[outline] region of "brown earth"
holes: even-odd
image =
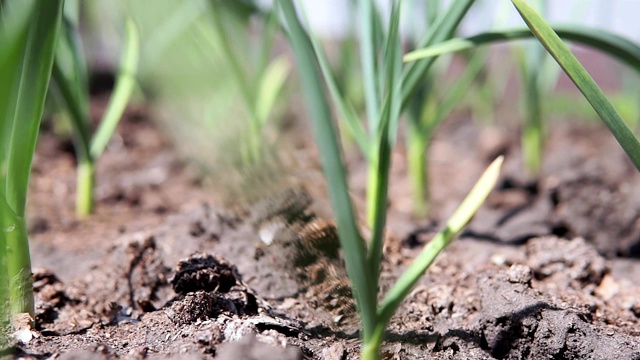
[[[146,117],[144,109],[131,109],[97,168],[97,214],[82,221],[74,217],[75,174],[72,147],[44,128],[36,154],[28,207],[37,305],[37,330],[28,344],[14,342],[14,353],[3,358],[46,359],[357,359],[359,346],[356,319],[328,211],[316,165],[302,162],[304,185],[281,190],[246,208],[223,208],[219,199],[224,188],[206,188],[194,170],[179,160],[174,150]],[[543,174],[535,179],[522,174],[514,131],[490,127],[480,128],[460,116],[446,124],[433,142],[431,154],[432,217],[413,221],[409,215],[410,196],[404,175],[403,153],[394,154],[389,225],[381,289],[385,291],[453,210],[487,164],[499,153],[507,156],[501,182],[467,230],[440,257],[405,302],[389,327],[384,352],[386,359],[640,359],[640,221],[640,177],[610,135],[601,127],[582,124],[557,124],[550,135]],[[349,159],[357,206],[362,205],[364,165],[356,156]]]

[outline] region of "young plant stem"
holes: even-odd
[[[3,81],[0,99],[0,146],[3,150],[0,156],[0,203],[2,231],[0,235],[4,237],[5,248],[0,250],[6,253],[6,267],[0,270],[6,273],[6,278],[9,283],[9,306],[11,314],[28,313],[34,317],[34,306],[28,236],[25,215],[27,193],[32,161],[50,79],[54,53],[60,27],[63,1],[14,1],[12,6],[23,9],[28,8],[29,14],[23,39],[12,54],[0,54],[0,76]],[[0,32],[2,42],[6,41],[4,34]],[[5,24],[2,20],[3,30]]]
[[[430,140],[432,127],[429,121],[435,120],[435,116],[436,100],[433,94],[433,90],[434,77],[432,73],[427,73],[424,84],[418,88],[407,109],[406,137],[407,155],[407,164],[408,174],[413,202],[412,212],[414,217],[419,218],[427,215],[429,198],[428,192],[427,155],[427,150]]]
[[[67,80],[58,62],[54,62],[52,76],[61,94],[74,126],[73,140],[78,164],[76,177],[77,181],[76,186],[76,214],[80,217],[84,217],[93,212],[93,173],[88,173],[88,171],[93,171],[93,159],[90,153],[90,145],[91,139],[88,127],[88,112],[86,104],[81,103],[79,96],[74,95],[71,82]],[[89,182],[87,177],[92,178]]]
[[[369,266],[372,276],[373,291],[377,295],[381,259],[383,251],[384,231],[386,224],[387,207],[388,203],[389,172],[392,158],[392,149],[396,140],[401,104],[401,76],[402,64],[399,32],[400,10],[401,0],[393,1],[384,53],[384,82],[386,93],[380,119],[376,125],[373,151],[369,169],[368,203],[369,226],[373,229],[369,245],[368,260]]]
[[[429,200],[428,171],[427,160],[428,162],[429,145],[435,131],[438,127],[460,103],[484,67],[486,56],[486,52],[476,52],[472,55],[468,56],[467,65],[455,82],[446,92],[442,99],[438,99],[432,94],[433,88],[428,84],[434,84],[433,76],[428,76],[429,81],[416,91],[408,109],[407,136],[407,156],[409,176],[413,198],[413,216],[420,218],[427,214]]]
[[[526,119],[522,133],[523,159],[526,168],[532,176],[539,173],[542,163],[543,133],[542,106],[538,84],[537,76],[532,74],[527,74],[528,79],[525,83],[528,90],[525,95],[525,117]],[[533,71],[526,71],[530,73]]]
[[[375,348],[379,350],[387,325],[402,302],[429,267],[435,260],[440,252],[446,248],[470,221],[487,197],[497,181],[504,157],[500,156],[487,168],[478,181],[447,222],[445,229],[437,234],[425,247],[421,253],[403,273],[388,292],[378,308],[375,328],[367,346],[373,349]]]
[[[248,159],[243,160],[249,165],[254,164],[260,161],[262,153],[260,148],[261,142],[262,125],[256,111],[255,92],[251,90],[249,76],[247,72],[243,69],[241,60],[236,54],[230,42],[231,36],[223,24],[223,20],[220,15],[220,9],[212,8],[210,12],[217,39],[222,49],[230,69],[248,113],[250,125],[247,152]]]
[[[80,217],[84,217],[93,212],[93,160],[90,153],[90,144],[91,140],[90,133],[88,126],[88,113],[87,104],[82,102],[80,95],[76,96],[72,87],[72,83],[66,79],[58,61],[53,64],[52,76],[58,88],[74,126],[73,140],[78,164],[76,178],[76,214]],[[91,178],[90,182],[87,177]]]
[[[366,262],[367,254],[364,241],[358,229],[352,203],[349,196],[344,166],[336,132],[333,125],[330,108],[324,93],[323,83],[314,53],[313,46],[298,18],[292,0],[279,0],[275,3],[280,7],[287,26],[287,33],[298,65],[298,69],[316,140],[320,150],[323,171],[327,180],[330,200],[336,221],[341,246],[344,252],[346,268],[353,290],[361,323],[361,336],[365,342],[369,341],[374,329],[376,320],[376,299],[377,295],[372,277]]]
[[[375,132],[380,116],[379,112],[380,92],[380,88],[376,74],[378,74],[376,63],[377,57],[375,35],[375,23],[374,19],[375,3],[369,0],[360,0],[358,3],[360,31],[360,51],[363,73],[365,103],[368,122],[367,123],[370,134]]]
[[[93,213],[94,207],[95,168],[96,162],[102,155],[120,120],[135,87],[135,78],[139,56],[139,40],[137,30],[134,23],[130,20],[126,23],[126,31],[125,48],[121,57],[120,68],[115,87],[104,115],[95,133],[91,136],[89,126],[88,100],[86,94],[82,94],[73,87],[81,87],[85,93],[87,84],[81,81],[77,82],[66,76],[58,62],[54,63],[52,74],[68,110],[74,127],[73,141],[78,162],[76,192],[76,213],[80,219]],[[76,68],[84,64],[75,63]]]
[[[528,43],[521,49],[520,62],[521,77],[524,89],[524,98],[525,122],[522,133],[522,140],[523,161],[526,169],[531,175],[536,176],[539,174],[542,164],[543,140],[543,102],[542,75],[545,56],[544,48],[538,43]],[[546,8],[546,2],[540,2],[539,4],[542,8],[543,12]]]
[[[384,237],[384,231],[386,223],[387,201],[389,178],[390,156],[379,156],[379,154],[390,153],[390,149],[387,142],[381,142],[373,153],[373,159],[370,163],[369,168],[367,188],[367,199],[368,223],[371,228],[372,232],[369,248],[369,254],[368,258],[369,266],[369,270],[372,275],[371,281],[375,284],[375,290],[377,294],[378,282]]]
[[[367,341],[363,343],[361,353],[361,360],[380,360],[380,354],[383,337],[376,331],[376,335],[372,337]],[[382,333],[384,336],[384,331]]]
[[[429,194],[427,156],[427,145],[430,137],[422,133],[421,129],[417,129],[413,121],[408,121],[407,126],[411,128],[408,132],[407,137],[407,150],[408,172],[411,189],[411,193],[413,200],[413,216],[417,218],[421,218],[427,215],[429,210]]]
[[[23,217],[14,216],[14,224],[8,229],[4,229],[7,253],[7,271],[9,283],[9,296],[10,310],[11,314],[28,313],[33,316],[35,312],[31,272],[31,264],[26,223]]]
[[[434,77],[429,73],[429,69],[434,65],[436,58],[426,58],[419,62],[413,63],[404,69],[402,83],[402,108],[409,110],[407,156],[408,166],[413,198],[413,212],[415,217],[422,217],[428,213],[428,206],[427,170],[426,161],[428,144],[436,123],[443,120],[444,116],[439,119],[435,118],[436,110],[429,114],[425,114],[433,124],[423,124],[422,102],[434,102],[432,81]],[[442,16],[437,16],[440,12],[437,6],[437,1],[431,1],[428,12],[431,20],[435,20],[433,24],[431,23],[426,37],[420,42],[419,47],[436,44],[452,37],[464,17],[473,3],[473,0],[455,0]],[[419,139],[422,135],[423,139]]]
[[[83,217],[93,213],[94,207],[95,165],[95,161],[88,159],[79,159],[77,167],[76,203],[76,213],[79,217]]]
[[[538,13],[523,0],[511,0],[533,34],[553,57],[586,98],[622,147],[638,170],[640,170],[640,142],[597,84],[582,65],[554,31]]]
[[[337,224],[338,233],[361,324],[360,335],[363,343],[361,358],[365,360],[378,360],[386,326],[400,303],[439,253],[468,222],[486,197],[496,181],[502,159],[496,160],[480,179],[447,224],[447,229],[438,235],[401,277],[378,309],[377,304],[378,285],[386,219],[391,151],[396,139],[399,117],[403,102],[403,81],[399,29],[400,1],[394,1],[387,34],[384,58],[381,62],[371,61],[376,69],[368,84],[375,83],[379,87],[371,87],[379,91],[375,105],[380,113],[379,118],[371,119],[369,131],[371,137],[367,142],[369,172],[367,182],[367,220],[372,232],[368,252],[355,220],[353,205],[350,200],[342,156],[321,76],[321,71],[329,85],[329,90],[334,98],[340,97],[334,86],[318,50],[319,46],[313,42],[300,23],[292,0],[277,0],[276,5],[282,14],[290,44],[293,49],[316,141],[319,149],[332,207]],[[363,17],[376,25],[377,17],[365,12]],[[434,123],[443,118],[447,112],[443,110],[434,115]],[[339,105],[340,113],[351,114],[347,107]],[[375,60],[376,54],[368,51],[362,56],[369,56]],[[466,4],[463,0],[456,4]]]

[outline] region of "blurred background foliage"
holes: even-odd
[[[80,21],[87,58],[94,73],[116,67],[126,16],[132,17],[140,29],[142,47],[139,71],[140,88],[136,96],[151,100],[154,116],[182,155],[197,164],[217,186],[224,186],[229,199],[236,199],[241,195],[248,201],[293,182],[292,152],[298,145],[289,136],[305,124],[299,121],[301,103],[292,63],[264,126],[259,132],[260,161],[252,161],[245,145],[256,141],[256,132],[252,130],[251,110],[242,97],[242,86],[234,76],[234,66],[240,66],[251,88],[257,88],[265,66],[284,55],[287,60],[290,56],[284,39],[275,36],[267,47],[263,42],[271,7],[270,1],[191,0],[187,1],[152,0],[69,1],[74,6],[80,6]],[[487,53],[484,67],[456,109],[456,113],[471,116],[481,126],[499,123],[514,129],[520,128],[524,122],[522,90],[518,72],[522,62],[521,55],[533,42],[524,41],[517,45],[496,45]],[[355,24],[348,20],[355,9],[352,1],[302,1],[315,32],[321,37],[337,76],[338,85],[361,114],[364,107]],[[636,129],[640,120],[639,81],[633,71],[604,55],[574,47],[577,54],[611,98],[623,117]],[[625,25],[615,21],[629,4],[605,0],[579,0],[563,2],[548,2],[545,12],[552,21],[580,23],[635,35],[628,20]],[[540,101],[545,115],[557,121],[574,120],[596,122],[597,116],[566,77],[550,64],[542,69],[551,81],[545,88]],[[461,35],[470,35],[491,29],[522,25],[509,1],[478,0],[461,26]],[[402,34],[408,44],[428,29],[428,1],[446,6],[447,0],[406,0],[403,11]],[[450,85],[464,69],[469,58],[468,54],[443,57],[437,61],[432,82]],[[226,35],[238,61],[232,64],[222,42]],[[228,33],[220,34],[211,12],[218,12]],[[437,98],[443,99],[449,86],[436,86],[432,90]],[[343,130],[343,141],[348,152],[356,146]],[[541,0],[530,2],[541,7],[547,2]],[[382,9],[388,8],[386,1],[377,1]]]

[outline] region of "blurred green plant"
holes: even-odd
[[[428,149],[436,129],[459,102],[480,70],[477,66],[467,66],[452,88],[444,90],[442,84],[446,83],[447,71],[452,59],[448,61],[441,61],[431,67],[431,71],[425,72],[423,79],[420,81],[406,107],[406,152],[407,166],[413,204],[413,216],[420,218],[426,215],[428,211],[429,195]],[[431,30],[442,15],[443,5],[441,1],[424,1],[427,31]],[[410,41],[409,46],[414,49],[417,45],[416,41]],[[474,65],[482,65],[481,61],[475,60]],[[452,29],[449,36],[453,35],[456,29]],[[444,94],[444,98],[439,98],[440,93]],[[457,28],[459,23],[452,25]]]
[[[542,154],[544,134],[543,109],[543,96],[544,92],[541,82],[545,57],[544,51],[539,44],[532,43],[520,49],[519,54],[519,66],[524,97],[524,104],[523,109],[525,121],[522,127],[521,140],[524,166],[531,174],[536,175],[539,173],[542,163]]]
[[[428,213],[429,199],[429,172],[428,164],[429,148],[436,130],[449,115],[461,104],[464,97],[472,87],[473,83],[485,68],[488,55],[487,51],[479,51],[467,55],[465,67],[450,87],[445,90],[443,95],[439,96],[444,86],[435,84],[445,84],[446,72],[441,72],[434,74],[430,72],[426,74],[425,80],[415,93],[407,110],[407,135],[406,139],[408,175],[412,190],[413,208],[413,215],[419,219]]]
[[[289,62],[285,55],[281,55],[271,60],[275,38],[278,33],[278,19],[273,11],[262,11],[251,1],[221,0],[210,0],[210,18],[213,25],[213,31],[207,31],[202,27],[204,37],[210,40],[210,45],[219,46],[225,61],[238,88],[249,119],[249,132],[248,143],[243,144],[242,158],[243,162],[250,165],[258,163],[262,160],[264,148],[262,145],[264,128],[273,111],[276,101],[284,86],[289,70]],[[252,29],[256,14],[260,14],[260,33],[257,53],[252,53],[253,44],[251,43],[249,33]]]
[[[549,99],[546,105],[548,111],[558,117],[558,121],[569,119],[574,117],[587,122],[593,122],[600,121],[598,114],[594,112],[590,106],[575,106],[576,102],[580,101],[580,97],[584,96],[580,93],[576,94],[562,91],[564,92],[559,92]],[[631,89],[624,89],[618,92],[606,93],[609,99],[634,132],[638,132],[638,119],[640,119],[640,107],[637,94]]]
[[[63,0],[40,1],[34,0],[9,0],[1,3],[2,15],[0,19],[0,128],[0,212],[1,229],[0,236],[0,297],[7,296],[2,300],[2,311],[8,310],[8,314],[28,313],[34,318],[34,305],[28,237],[25,216],[26,198],[32,161],[52,68],[55,49],[61,22]],[[5,312],[2,320],[7,320]]]
[[[538,13],[523,0],[511,0],[533,34],[551,55],[578,88],[600,117],[622,147],[638,170],[640,171],[640,142],[593,79],[552,28]],[[640,61],[640,56],[635,60]]]
[[[141,88],[153,103],[154,117],[181,156],[191,161],[203,173],[206,182],[226,190],[218,193],[224,202],[235,205],[250,203],[270,192],[281,190],[290,177],[284,163],[290,158],[279,148],[281,138],[289,134],[280,130],[290,123],[282,101],[288,92],[287,79],[290,69],[290,60],[280,55],[278,39],[279,25],[268,7],[260,6],[257,1],[211,0],[196,0],[180,2],[169,0],[150,0],[146,1],[120,2],[120,11],[134,18],[142,36],[140,76]],[[106,6],[104,2],[97,2],[95,12]],[[153,2],[153,12],[147,11]]]
[[[545,62],[548,58],[540,44],[536,42],[530,42],[520,47],[515,47],[515,51],[518,61],[522,92],[524,96],[523,109],[524,122],[521,133],[521,141],[524,167],[530,174],[535,175],[539,173],[542,163],[542,154],[544,134],[543,107],[545,92],[553,89],[542,89],[542,80],[545,73]],[[545,11],[547,7],[546,1],[538,1],[538,5],[541,9],[541,11]]]
[[[89,107],[89,91],[87,63],[84,56],[81,44],[77,16],[73,18],[67,15],[64,19],[64,25],[62,31],[62,40],[59,42],[53,69],[53,80],[72,121],[74,146],[77,158],[76,214],[80,217],[85,217],[93,212],[95,203],[94,196],[96,163],[104,151],[122,116],[135,87],[140,47],[139,36],[135,25],[132,20],[127,20],[125,42],[115,86],[107,107],[97,128],[92,135]]]
[[[530,42],[523,46],[514,48],[517,56],[524,98],[522,109],[524,120],[521,136],[523,163],[526,170],[533,175],[538,175],[541,170],[546,131],[544,119],[548,104],[560,74],[561,70],[554,62],[552,58],[546,54],[542,45],[536,42]],[[545,13],[548,7],[548,0],[539,0],[533,4],[538,6],[540,12]],[[574,3],[573,18],[577,17],[580,12],[580,8],[584,7],[584,2]]]
[[[407,114],[406,137],[407,165],[412,192],[414,216],[421,217],[427,213],[429,196],[427,159],[429,145],[436,129],[460,103],[473,81],[484,68],[487,52],[480,52],[467,57],[467,65],[450,88],[441,85],[447,75],[448,62],[442,62],[435,68],[435,59],[429,59],[402,69],[402,100],[400,111]],[[358,3],[363,14],[355,24],[359,24],[361,73],[352,60],[356,42],[352,40],[348,43],[352,45],[341,52],[342,57],[350,60],[348,70],[343,65],[339,77],[331,74],[331,67],[319,41],[310,36],[332,99],[340,116],[339,128],[354,139],[366,160],[371,161],[372,144],[370,138],[375,137],[375,125],[382,110],[381,93],[383,77],[376,73],[383,67],[382,60],[386,54],[380,54],[384,40],[381,15],[375,5]],[[442,10],[442,4],[436,0],[423,2],[429,30],[420,42],[408,46],[421,46],[446,40],[454,34],[472,4],[473,0],[457,0]],[[382,164],[374,164],[369,169],[368,205],[368,223],[373,223],[376,199],[376,186],[385,186],[378,181]],[[363,94],[367,128],[360,123],[361,106],[358,98],[353,99],[352,93]],[[360,79],[364,85],[361,91],[353,91],[354,86],[344,87],[344,79]]]
[[[577,42],[598,49],[627,64],[633,69],[640,72],[640,46],[621,36],[602,30],[576,25],[566,25],[564,26],[554,26],[551,32],[564,39]],[[543,136],[541,108],[543,101],[540,97],[541,92],[546,91],[553,86],[553,75],[545,78],[539,75],[541,58],[528,60],[532,65],[526,66],[525,73],[527,88],[529,118],[527,126],[531,129],[530,133],[525,132],[527,147],[526,151],[533,153],[530,165],[534,170],[540,166],[540,151]],[[530,38],[537,35],[527,28],[522,29],[516,28],[482,33],[474,36],[463,38],[455,38],[414,51],[405,55],[403,60],[409,62],[473,48],[502,41],[510,41]],[[601,108],[595,110],[602,117],[601,111],[606,113],[607,119],[602,118],[632,159],[635,155],[628,153],[635,137],[628,129],[627,124],[610,110],[605,111],[602,107],[604,103],[603,99],[596,100],[593,96],[596,92],[592,89],[585,94],[587,100],[596,102]],[[526,7],[527,11],[533,11],[526,3],[513,1],[517,5]],[[618,120],[609,120],[617,117],[625,126],[619,125]],[[587,73],[572,76],[580,79]],[[591,79],[590,87],[596,84]],[[571,71],[576,71],[574,67],[570,67]],[[588,94],[594,100],[589,100]],[[547,45],[541,40],[542,45]],[[565,70],[570,77],[570,73]]]
[[[361,26],[361,54],[363,65],[363,82],[367,111],[369,135],[365,131],[354,110],[339,92],[325,56],[316,39],[306,32],[297,16],[293,0],[279,0],[276,4],[282,13],[288,38],[293,49],[314,133],[319,149],[341,244],[361,323],[361,336],[363,343],[361,358],[365,360],[378,359],[387,324],[401,303],[435,258],[453,239],[469,221],[494,186],[503,158],[497,159],[487,170],[448,222],[445,229],[436,236],[397,281],[378,306],[378,286],[386,218],[391,151],[395,141],[403,100],[414,91],[420,74],[424,74],[427,66],[402,73],[399,27],[401,1],[393,1],[387,29],[383,29],[370,1],[359,1],[359,19]],[[372,233],[367,246],[360,232],[349,193],[338,135],[335,130],[324,84],[326,84],[330,95],[345,126],[351,130],[367,158],[369,166],[367,216]],[[405,88],[405,79],[409,79],[409,87]]]

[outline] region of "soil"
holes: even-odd
[[[79,221],[74,214],[75,169],[71,144],[44,127],[37,149],[28,203],[37,308],[37,326],[29,341],[14,341],[5,359],[357,359],[360,346],[354,307],[316,163],[299,163],[302,185],[286,186],[249,206],[225,207],[220,199],[224,189],[205,186],[197,171],[178,158],[177,153],[149,118],[147,108],[131,108],[98,166],[96,215]],[[402,151],[394,154],[389,222],[381,285],[383,293],[440,227],[488,163],[499,153],[508,158],[499,185],[465,232],[436,261],[391,322],[383,349],[385,359],[640,359],[640,177],[605,128],[577,123],[557,123],[550,133],[542,175],[533,178],[522,173],[515,128],[480,127],[460,115],[443,126],[431,147],[432,216],[422,219],[412,219]],[[364,176],[362,160],[350,155],[351,179],[357,206],[362,207]],[[300,141],[310,143],[307,132]]]

